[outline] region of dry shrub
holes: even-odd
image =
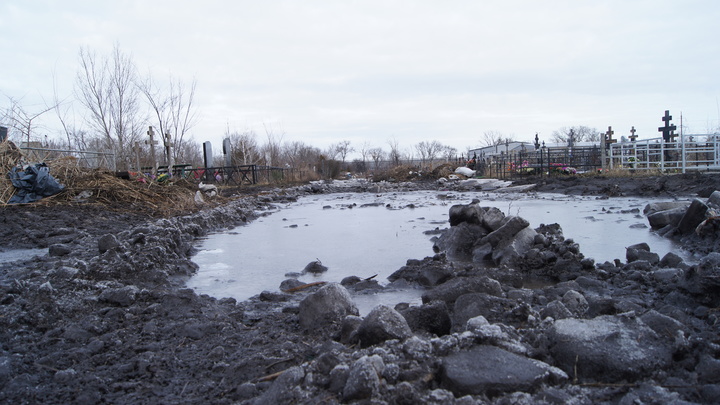
[[[420,176],[419,172],[417,167],[408,165],[400,165],[385,170],[375,171],[372,178],[376,181],[394,181],[401,182],[406,181],[417,180]]]
[[[57,196],[49,197],[59,202],[74,202],[80,199],[118,209],[130,209],[149,212],[154,215],[169,216],[196,210],[194,195],[198,185],[183,179],[174,182],[158,183],[141,176],[129,180],[120,178],[108,171],[97,169],[85,169],[62,167],[57,171],[53,165],[51,172],[61,184],[65,185],[66,190]]]
[[[444,163],[434,168],[431,173],[431,179],[447,178],[449,175],[453,174],[458,165],[454,165],[449,163]]]
[[[128,180],[117,177],[114,173],[100,169],[88,169],[79,167],[76,157],[65,157],[45,162],[49,167],[51,175],[61,184],[65,186],[65,190],[53,196],[44,198],[33,204],[42,205],[83,203],[99,204],[113,210],[130,210],[156,216],[170,216],[198,210],[193,198],[198,185],[183,179],[159,183],[141,176]],[[0,161],[4,174],[8,172],[20,159],[10,158],[16,156],[12,149],[7,149],[4,142],[0,151]],[[6,174],[2,179],[2,204],[6,203],[15,191]],[[218,195],[214,200],[216,204],[226,200]]]
[[[10,180],[8,175],[11,169],[20,163],[23,156],[22,153],[13,142],[6,140],[0,143],[0,173],[2,173],[0,180],[0,203],[5,204],[15,193],[15,189]]]

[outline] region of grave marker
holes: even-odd
[[[609,126],[607,132],[603,135],[605,135],[605,141],[606,147],[609,147],[610,144],[617,143],[617,140],[612,138],[612,136],[614,133],[611,126]]]
[[[151,158],[152,174],[155,175],[157,174],[157,168],[155,150],[155,146],[158,142],[154,138],[155,133],[152,126],[149,126],[149,131],[148,129],[147,134],[151,140],[146,140],[145,143],[150,145],[151,153]]]
[[[665,110],[665,113],[661,120],[664,121],[664,126],[658,128],[658,132],[662,132],[664,142],[674,142],[677,135],[673,132],[678,128],[674,125],[670,125],[670,121],[672,120],[672,116],[669,114],[669,110]]]
[[[633,125],[630,131],[631,133],[631,134],[629,138],[631,142],[635,143],[638,136],[636,134],[636,130]]]

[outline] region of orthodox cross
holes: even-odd
[[[665,110],[665,113],[662,119],[664,122],[664,126],[658,128],[658,132],[662,132],[663,136],[663,140],[666,142],[674,142],[677,135],[673,132],[678,128],[674,125],[670,125],[670,121],[672,120],[672,116],[669,114],[669,110]]]
[[[607,131],[605,134],[605,144],[608,145],[614,143],[618,142],[617,141],[616,139],[612,139],[612,136],[614,133],[611,126],[609,126]]]
[[[148,131],[147,132],[148,137],[149,135],[150,141],[146,140],[145,143],[150,145],[151,153],[151,162],[153,169],[153,173],[154,175],[156,170],[155,167],[156,163],[155,158],[155,146],[158,142],[154,138],[155,133],[152,126],[150,126]]]

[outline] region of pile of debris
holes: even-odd
[[[137,210],[156,216],[170,216],[194,211],[198,209],[193,197],[198,185],[184,179],[178,179],[163,182],[153,181],[141,173],[129,179],[120,178],[115,173],[101,169],[91,169],[80,167],[76,158],[66,157],[36,165],[27,166],[22,152],[10,141],[0,142],[0,172],[5,173],[0,178],[0,204],[31,202],[35,200],[10,200],[18,193],[18,189],[10,179],[10,172],[16,179],[27,176],[28,171],[43,173],[61,186],[55,188],[54,192],[39,197],[45,197],[34,203],[48,205],[54,204],[83,203],[99,204],[110,209]],[[218,204],[224,201],[219,195],[212,203]]]
[[[15,144],[9,141],[0,142],[0,172],[5,173],[9,173],[12,168],[17,166],[22,158],[22,154]],[[0,203],[4,204],[15,194],[15,189],[8,176],[2,176],[0,179]]]

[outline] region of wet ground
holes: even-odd
[[[391,340],[364,348],[334,340],[331,328],[306,330],[299,323],[299,303],[316,290],[310,289],[294,294],[268,293],[246,301],[213,298],[182,287],[197,269],[191,260],[199,238],[257,220],[257,213],[291,203],[298,197],[336,192],[373,192],[373,187],[361,186],[346,190],[330,186],[275,191],[183,217],[159,219],[128,212],[108,211],[99,206],[3,207],[0,211],[0,244],[4,250],[43,248],[49,254],[0,264],[0,402],[23,404],[48,403],[113,404],[164,403],[463,403],[714,403],[720,395],[720,355],[717,325],[718,291],[714,289],[712,261],[687,270],[634,263],[580,270],[576,279],[530,292],[502,282],[487,284],[499,297],[480,297],[493,306],[515,303],[517,307],[485,316],[490,324],[475,323],[474,329],[433,336],[420,332],[405,340]],[[638,179],[543,179],[538,190],[599,197],[648,196],[672,199],[720,189],[720,178],[711,174]],[[472,355],[497,356],[521,366],[527,358],[567,370],[565,379],[557,369],[548,369],[543,380],[510,387],[508,391],[468,391],[453,382],[454,355],[472,349]],[[585,325],[620,328],[598,341],[612,343],[616,349],[633,342],[658,343],[658,350],[638,359],[637,366],[622,362],[633,357],[634,352],[619,352],[598,356],[618,362],[592,366],[592,356],[575,366],[547,343],[567,344],[566,331]],[[589,300],[589,312],[555,323],[540,313],[561,316],[557,302],[572,290]],[[448,185],[385,184],[385,192],[433,188],[440,192],[448,191]],[[413,263],[422,270],[444,271],[432,259]],[[485,274],[503,281],[510,269],[497,269]],[[454,268],[454,279],[468,276],[469,268]],[[581,347],[556,346],[560,349],[587,355]],[[530,362],[520,369],[535,369],[539,363]],[[694,240],[695,245],[714,242]]]

